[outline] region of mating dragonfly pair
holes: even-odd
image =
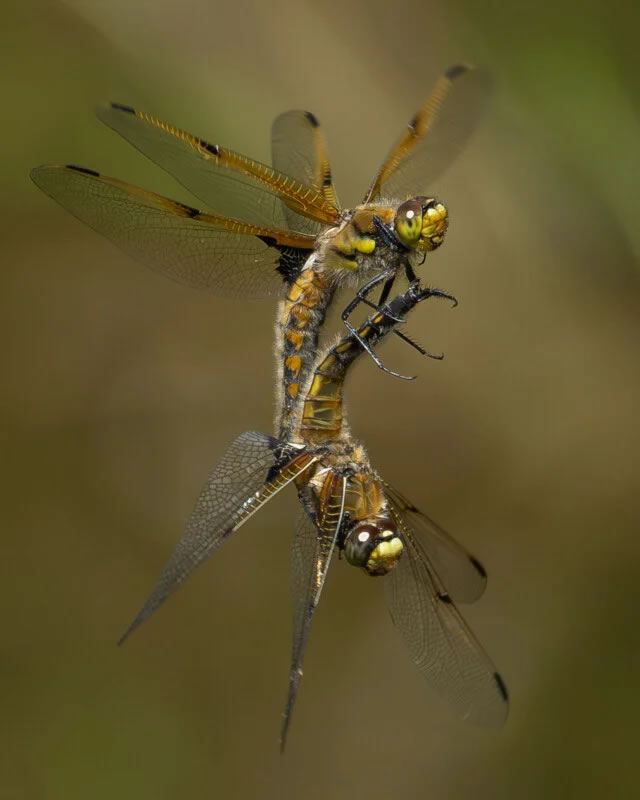
[[[414,306],[432,296],[454,299],[438,290],[420,288],[414,269],[444,240],[448,219],[447,208],[425,189],[456,155],[478,123],[491,83],[483,71],[457,65],[443,75],[380,169],[359,206],[341,211],[334,188],[325,144],[317,118],[308,112],[294,111],[277,116],[272,129],[272,165],[268,166],[196,137],[127,106],[112,104],[99,110],[98,117],[171,174],[212,210],[202,211],[78,166],[43,166],[31,171],[35,183],[74,215],[155,270],[190,286],[241,296],[281,294],[276,330],[278,409],[275,437],[250,431],[236,440],[207,480],[183,536],[152,593],[122,639],[146,619],[189,574],[274,495],[293,482],[301,504],[292,550],[294,625],[289,690],[281,738],[284,747],[310,626],[334,550],[344,553],[348,562],[373,575],[386,576],[390,611],[419,669],[463,717],[494,726],[505,720],[508,706],[505,684],[453,604],[473,601],[483,593],[487,576],[478,561],[378,475],[361,444],[353,440],[343,415],[343,387],[348,367],[365,351],[385,370],[373,347],[390,331],[429,355],[396,327]],[[341,315],[349,332],[336,346],[319,353],[318,336],[337,288],[350,285],[358,290]],[[360,302],[375,308],[374,314],[357,329],[348,319]],[[410,288],[389,300],[397,275],[406,276]],[[375,304],[368,297],[378,285],[382,293]]]

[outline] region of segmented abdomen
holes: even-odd
[[[279,438],[287,442],[295,432],[296,424],[296,414],[299,408],[301,387],[305,388],[316,358],[319,329],[324,320],[327,307],[333,295],[333,288],[325,273],[316,272],[312,267],[303,270],[289,289],[285,298],[280,304],[276,326],[279,345],[278,360],[279,379],[282,390],[282,397],[278,413],[277,426],[279,430]]]

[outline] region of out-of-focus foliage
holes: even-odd
[[[2,102],[2,185],[3,469],[0,797],[22,798],[372,798],[591,798],[635,796],[640,640],[636,632],[640,593],[637,392],[640,118],[637,36],[640,14],[632,4],[429,2],[216,3],[209,0],[53,4],[35,1],[4,8],[0,51]],[[500,735],[470,729],[453,719],[423,684],[386,616],[380,585],[339,562],[332,569],[313,631],[288,750],[280,759],[276,741],[285,690],[289,648],[288,548],[295,501],[281,497],[221,551],[120,651],[114,644],[139,606],[177,539],[204,477],[236,433],[272,426],[271,303],[232,304],[170,284],[132,263],[37,192],[26,177],[31,165],[49,161],[80,163],[185,200],[184,192],[92,118],[92,106],[106,98],[131,103],[213,140],[266,160],[270,119],[289,106],[313,109],[326,127],[339,194],[345,204],[357,201],[391,142],[418,106],[440,69],[461,59],[491,67],[499,84],[495,104],[465,154],[434,189],[449,205],[452,219],[447,244],[429,259],[424,278],[459,297],[457,311],[434,305],[416,311],[409,328],[420,342],[447,353],[444,363],[421,361],[405,346],[385,350],[395,369],[420,373],[413,384],[391,379],[369,363],[359,366],[348,388],[350,419],[380,470],[480,556],[491,574],[487,596],[466,614],[509,682],[513,714]]]

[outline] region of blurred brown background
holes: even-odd
[[[4,3],[0,53],[2,100],[2,318],[4,350],[2,509],[0,798],[450,798],[637,797],[640,578],[637,389],[640,124],[639,13],[632,4],[558,1],[546,8],[527,2],[259,2],[76,0],[67,3]],[[430,260],[425,279],[458,295],[459,309],[432,304],[417,311],[408,327],[421,343],[447,354],[444,363],[421,360],[408,348],[390,344],[384,352],[395,368],[420,375],[412,384],[392,379],[367,362],[358,365],[348,391],[351,423],[379,469],[482,559],[491,574],[487,596],[465,614],[506,678],[513,702],[510,720],[499,735],[475,730],[454,719],[424,684],[387,617],[382,587],[341,563],[334,564],[314,626],[287,754],[281,759],[276,746],[289,660],[288,552],[295,497],[278,498],[212,559],[122,650],[114,644],[143,601],[178,538],[205,477],[232,438],[246,429],[271,430],[273,302],[233,303],[176,286],[137,266],[38,192],[26,177],[31,166],[48,161],[78,163],[188,201],[172,181],[92,117],[92,106],[106,98],[136,105],[203,136],[267,160],[270,121],[283,108],[309,107],[324,123],[342,203],[357,202],[384,154],[443,68],[461,59],[488,65],[499,83],[494,106],[466,152],[434,188],[452,210],[448,243]]]

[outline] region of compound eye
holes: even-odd
[[[422,234],[423,218],[423,198],[414,198],[403,203],[398,207],[395,218],[394,223],[395,232],[398,238],[405,246],[410,248],[415,247],[418,243]]]
[[[364,523],[355,527],[347,536],[344,549],[346,559],[351,565],[362,567],[366,566],[373,548],[374,549],[379,532],[375,525]]]

